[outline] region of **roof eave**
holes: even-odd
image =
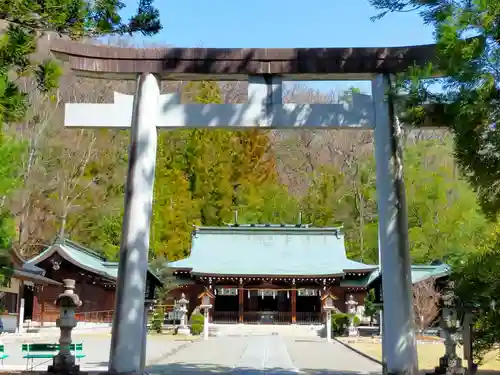
[[[69,255],[61,244],[56,243],[46,250],[31,260],[26,263],[36,265],[49,258],[56,252],[64,259],[69,262],[87,271],[103,277],[112,281],[116,281],[116,277],[103,272],[101,272],[93,268],[87,266],[78,261]]]
[[[284,274],[231,274],[215,273],[199,272],[191,272],[193,276],[204,277],[228,277],[237,278],[241,277],[248,278],[288,278],[286,279],[295,278],[309,279],[313,278],[317,279],[326,278],[336,278],[344,276],[346,274],[343,272],[331,274],[317,275]]]
[[[15,269],[14,269],[12,277],[13,277],[20,280],[34,282],[32,283],[43,285],[51,285],[62,286],[63,284],[59,282],[38,274],[31,273],[23,270]]]

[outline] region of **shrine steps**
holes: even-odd
[[[250,324],[226,324],[212,323],[209,327],[209,334],[212,336],[237,336],[260,335],[276,335],[294,337],[317,337],[321,335],[323,330],[324,325],[320,324],[314,325],[280,325],[264,324],[260,325]]]

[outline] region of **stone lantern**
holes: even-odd
[[[444,356],[440,358],[439,366],[435,368],[434,374],[464,374],[466,369],[462,365],[462,360],[458,355],[456,350],[461,330],[460,320],[458,317],[456,306],[456,298],[453,290],[454,286],[453,282],[449,281],[444,287],[441,294],[441,313],[440,326],[445,337],[445,352]]]
[[[359,304],[355,300],[352,294],[350,294],[346,303],[347,307],[347,311],[349,315],[349,322],[348,335],[351,337],[357,337],[359,334],[357,327],[354,324],[354,319],[356,315],[356,306]]]
[[[201,309],[203,309],[204,315],[204,340],[208,340],[209,330],[209,310],[210,310],[212,306],[211,301],[212,296],[210,295],[212,294],[207,291],[206,291],[200,295],[201,297]]]
[[[332,294],[328,293],[321,298],[323,305],[323,310],[326,311],[326,323],[325,321],[327,341],[331,343],[331,335],[332,331],[331,322],[331,318],[332,310],[336,309],[334,302],[336,298]]]
[[[182,293],[180,298],[177,302],[177,310],[180,314],[180,324],[177,330],[177,334],[182,335],[189,336],[191,333],[189,328],[187,324],[187,315],[188,309],[187,307],[189,303],[184,293]]]
[[[49,366],[48,372],[53,373],[60,373],[71,374],[79,372],[79,366],[75,364],[75,356],[72,354],[71,349],[72,340],[71,335],[73,328],[77,326],[77,321],[75,317],[75,312],[76,308],[81,306],[82,304],[77,294],[74,293],[75,284],[75,280],[69,279],[64,279],[63,282],[64,288],[64,292],[59,295],[56,301],[56,306],[60,307],[60,317],[56,320],[56,324],[60,329],[60,337],[59,341],[60,347],[59,352],[53,359],[53,365]]]

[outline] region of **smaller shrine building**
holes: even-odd
[[[77,320],[111,323],[114,314],[116,287],[119,262],[110,261],[98,252],[89,249],[71,240],[58,238],[54,243],[41,253],[24,263],[23,267],[43,270],[45,277],[51,279],[53,283],[33,290],[25,295],[26,303],[25,318],[42,324],[55,321],[59,316],[59,311],[54,302],[61,291],[62,281],[67,278],[76,280],[75,290],[84,304],[77,310]],[[153,298],[154,288],[162,283],[150,269],[147,274],[147,283],[146,298]]]

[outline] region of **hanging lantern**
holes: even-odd
[[[250,290],[248,290],[248,299],[250,299]]]
[[[290,298],[289,291],[288,289],[287,291],[287,299],[289,299]]]
[[[276,291],[273,291],[273,299],[276,299]]]

